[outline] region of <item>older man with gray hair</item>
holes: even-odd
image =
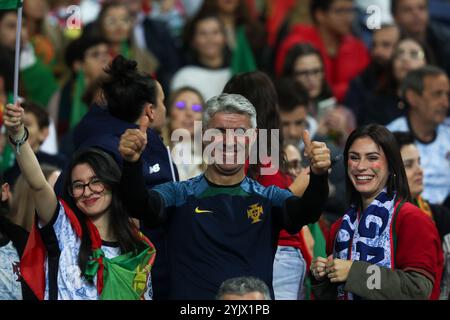
[[[443,204],[446,198],[450,196],[450,120],[448,113],[450,106],[449,98],[450,90],[450,81],[444,70],[434,66],[425,66],[408,73],[401,86],[402,99],[406,102],[406,116],[398,118],[386,126],[390,131],[412,132],[415,142],[420,154],[421,165],[424,170],[424,188],[423,197],[433,204]]]
[[[239,276],[251,276],[259,278],[269,285],[270,292],[273,297],[272,281],[273,263],[278,235],[281,228],[293,233],[299,232],[302,226],[318,220],[328,195],[327,173],[330,166],[330,152],[324,143],[310,141],[308,133],[304,134],[307,155],[311,163],[311,176],[309,185],[301,198],[286,190],[273,186],[266,188],[245,175],[245,162],[237,161],[238,153],[245,151],[244,160],[248,158],[249,142],[254,135],[243,134],[252,129],[256,129],[256,110],[244,96],[233,94],[222,94],[208,100],[204,126],[204,136],[209,135],[211,143],[205,147],[211,149],[211,160],[204,173],[187,181],[166,183],[149,190],[145,188],[140,160],[141,154],[147,143],[145,130],[129,129],[122,135],[119,150],[124,159],[122,179],[122,193],[131,213],[149,228],[163,225],[167,232],[167,246],[170,278],[169,299],[214,299],[223,280]],[[143,129],[148,120],[144,114],[141,119]]]
[[[224,281],[221,285],[218,292],[217,296],[217,300],[271,300],[270,291],[267,285],[261,280],[254,277],[236,277]]]

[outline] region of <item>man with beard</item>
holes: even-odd
[[[380,85],[380,81],[387,75],[387,68],[392,58],[394,52],[394,48],[399,39],[400,35],[399,29],[394,25],[384,25],[379,29],[375,30],[373,34],[371,50],[370,50],[372,61],[364,71],[357,77],[351,81],[351,82],[344,101],[344,105],[351,109],[357,119],[361,118],[360,114],[364,112],[361,108],[374,94],[375,89]]]
[[[187,181],[166,183],[149,190],[145,188],[140,160],[140,155],[146,144],[145,130],[129,129],[122,135],[119,148],[124,161],[122,177],[122,194],[132,214],[148,227],[162,225],[167,229],[170,276],[169,299],[214,299],[223,280],[239,276],[251,276],[259,278],[268,284],[273,298],[272,278],[274,258],[279,232],[282,228],[291,233],[298,233],[303,225],[318,221],[328,194],[327,173],[331,163],[329,150],[324,143],[310,140],[308,133],[303,134],[306,152],[311,163],[310,183],[301,198],[293,195],[289,190],[283,190],[275,186],[265,188],[254,180],[245,176],[245,165],[254,135],[246,133],[256,130],[256,112],[254,106],[243,96],[236,94],[223,94],[209,99],[202,123],[205,130],[203,140],[214,141],[204,149],[212,156],[205,173]],[[143,118],[142,128],[148,119]]]

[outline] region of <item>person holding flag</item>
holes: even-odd
[[[141,234],[128,215],[125,205],[118,193],[121,173],[119,167],[110,155],[98,149],[90,148],[80,150],[76,153],[65,175],[63,193],[59,200],[53,189],[45,178],[34,153],[28,141],[28,131],[23,124],[24,109],[18,105],[8,104],[4,116],[4,122],[10,141],[14,148],[21,172],[33,191],[38,220],[32,230],[20,264],[22,276],[39,299],[78,299],[82,300],[111,299],[152,299],[152,286],[150,273],[155,256],[155,249],[151,242]]]
[[[157,186],[152,190],[146,189],[142,173],[141,154],[146,147],[147,141],[145,126],[140,129],[128,129],[121,137],[119,149],[124,161],[121,186],[123,199],[130,205],[130,211],[149,228],[163,225],[167,232],[167,248],[170,272],[169,299],[214,299],[221,284],[224,280],[238,276],[251,276],[259,278],[268,284],[273,298],[272,280],[274,256],[279,232],[282,228],[296,234],[304,225],[318,220],[328,195],[327,173],[331,163],[329,150],[324,143],[310,140],[308,132],[304,134],[306,151],[311,162],[310,182],[301,198],[293,195],[290,191],[273,186],[266,188],[245,175],[245,162],[252,144],[237,132],[256,129],[256,112],[254,106],[244,97],[238,94],[222,94],[208,100],[202,127],[216,131],[213,144],[207,145],[208,150],[217,143],[205,173],[184,182],[168,182]],[[149,121],[146,116],[142,119],[144,124]],[[226,152],[219,147],[226,147]]]

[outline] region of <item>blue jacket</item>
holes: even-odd
[[[123,121],[112,116],[105,110],[94,104],[90,110],[80,122],[75,129],[74,134],[74,141],[75,149],[90,147],[98,147],[112,155],[118,164],[122,167],[122,158],[118,149],[121,135],[128,129],[139,127],[135,124]],[[153,129],[147,129],[147,135],[148,143],[142,155],[143,167],[143,173],[147,187],[151,188],[162,183],[173,181],[167,149],[159,135]],[[173,163],[176,179],[178,182],[178,173],[175,165]]]

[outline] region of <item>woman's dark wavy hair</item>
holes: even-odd
[[[281,123],[279,115],[278,96],[273,83],[269,76],[260,71],[253,71],[234,75],[226,84],[223,91],[225,93],[240,94],[249,100],[255,108],[257,113],[257,128],[262,129],[280,129]],[[283,149],[284,141],[281,129],[279,132],[279,150],[280,168],[282,172],[286,172],[286,163]],[[258,158],[258,164],[254,165],[250,165],[247,173],[250,177],[255,178],[259,175],[259,169],[261,165]],[[270,138],[268,141],[267,149],[271,150]]]
[[[132,123],[136,122],[140,116],[146,103],[150,103],[156,106],[157,92],[157,88],[156,81],[152,79],[149,75],[142,73],[137,70],[137,62],[133,60],[128,60],[119,54],[106,69],[107,76],[102,86],[103,94],[106,100],[109,113],[116,118]]]
[[[314,55],[318,57],[321,62],[324,76],[323,77],[321,91],[320,95],[315,99],[319,100],[329,98],[333,96],[331,89],[325,78],[325,67],[323,59],[319,51],[310,44],[308,43],[304,43],[302,44],[298,44],[294,46],[288,51],[283,67],[280,77],[288,77],[295,78],[294,67],[297,59],[305,56]]]
[[[239,4],[236,8],[235,15],[235,21],[236,25],[240,25],[244,24],[246,25],[252,23],[252,18],[249,9],[245,0],[239,0]],[[217,2],[219,0],[204,0],[202,5],[199,10],[200,14],[209,13],[213,13],[218,14],[220,11]]]
[[[106,15],[111,8],[123,7],[127,9],[126,5],[116,0],[108,0],[110,1],[106,1],[102,4],[101,9],[99,13],[95,22],[94,22],[96,30],[94,31],[100,35],[104,36],[104,32],[103,25],[102,25]]]
[[[76,206],[75,200],[71,197],[69,192],[72,182],[72,172],[75,166],[82,164],[86,164],[90,166],[98,179],[103,182],[111,194],[111,203],[109,208],[110,220],[110,225],[120,247],[122,253],[129,252],[144,247],[137,235],[136,228],[133,224],[124,206],[119,194],[119,185],[121,177],[121,172],[118,165],[110,155],[100,149],[94,148],[87,148],[76,152],[73,157],[69,168],[65,171],[63,192],[62,197],[73,210],[80,223],[82,230],[82,235],[78,263],[83,273],[92,252],[91,246],[92,244],[88,231],[87,222],[88,217]]]
[[[349,204],[357,205],[362,208],[362,200],[359,192],[356,190],[351,181],[348,174],[348,167],[349,149],[357,139],[367,137],[374,141],[377,146],[382,149],[386,158],[388,165],[389,177],[386,184],[388,196],[392,196],[395,191],[398,198],[411,202],[411,196],[405,171],[399,147],[393,134],[383,126],[376,124],[369,124],[356,128],[350,135],[347,140],[344,150],[345,176],[346,181],[347,197]]]
[[[197,31],[197,27],[199,23],[205,20],[209,19],[213,19],[217,21],[224,36],[226,39],[226,30],[224,25],[216,13],[208,12],[199,12],[189,20],[186,24],[183,31],[183,51],[186,52],[186,64],[199,64],[199,60],[198,53],[193,46],[194,38]],[[223,61],[225,66],[229,66],[231,59],[231,51],[225,41],[223,52]]]

